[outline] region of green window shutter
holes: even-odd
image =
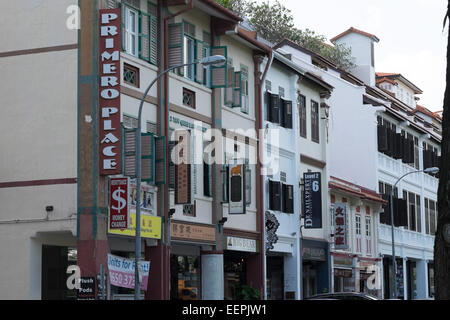
[[[230,64],[228,67],[227,74],[228,72],[227,81],[227,85],[225,89],[224,100],[224,104],[227,105],[232,105],[233,103],[234,82],[234,69]]]
[[[244,113],[248,114],[249,110],[249,105],[248,86],[248,71],[246,72],[241,72],[241,111]]]
[[[139,58],[144,60],[150,62],[150,15],[147,14],[140,11],[139,12]]]
[[[136,175],[136,129],[127,129],[122,126],[122,137],[123,159],[123,175],[134,178]]]
[[[242,80],[242,75],[241,71],[240,71],[233,73],[235,74],[234,78],[233,95],[233,101],[232,106],[235,107],[241,107],[242,103],[242,86],[241,88],[242,83],[241,78]]]
[[[222,65],[224,66],[210,66],[211,74],[211,88],[225,88],[227,84],[227,65],[226,63]],[[226,60],[227,58],[227,47],[225,46],[220,46],[216,47],[211,47],[210,50],[210,55],[212,56],[217,55],[221,55],[225,57]]]
[[[154,65],[157,65],[157,54],[158,28],[157,17],[153,16],[150,16],[150,26],[149,24],[150,29],[149,33],[150,37],[150,63]]]
[[[126,19],[125,13],[126,5],[119,2],[118,5],[121,10],[121,47],[122,51],[126,51],[125,45],[126,37],[125,19]]]
[[[184,63],[184,23],[175,23],[173,24],[169,24],[168,29],[168,64],[169,68],[174,66],[179,65]],[[183,73],[183,68],[179,68],[179,73]]]
[[[203,83],[204,79],[203,78],[203,66],[201,63],[197,63],[195,66],[195,81],[199,83]],[[203,50],[204,42],[199,40],[195,40],[196,44],[196,60],[201,61],[203,54]]]
[[[155,172],[155,185],[165,184],[166,182],[166,138],[167,137],[163,136],[161,137],[157,137],[154,139],[155,143],[155,158],[154,162]]]
[[[154,141],[155,141],[153,133],[141,133],[142,140],[141,141],[142,145],[141,164],[141,180],[150,183],[154,183],[154,170],[155,172],[154,166],[155,162],[154,157],[155,151]]]

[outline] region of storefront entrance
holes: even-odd
[[[70,265],[77,265],[77,249],[63,246],[58,246],[42,245],[42,263],[41,298],[43,300],[77,300],[77,292],[75,288],[71,290],[67,288],[67,277],[68,279],[67,268]]]
[[[247,253],[230,251],[225,251],[224,256],[224,300],[237,300],[241,299],[242,293],[241,295],[242,285],[247,284]]]
[[[267,282],[266,286],[267,294],[267,300],[283,300],[284,292],[284,257],[280,256],[281,257],[273,257],[267,256]]]
[[[199,300],[200,298],[201,279],[200,268],[200,256],[190,255],[171,255],[170,262],[171,271],[170,276],[170,296],[172,300]]]

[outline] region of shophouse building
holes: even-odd
[[[400,74],[375,73],[375,45],[379,40],[375,35],[351,28],[331,40],[337,44],[345,44],[351,48],[356,66],[351,73],[344,72],[325,60],[286,40],[276,46],[291,55],[300,66],[315,72],[336,88],[331,98],[330,151],[330,170],[333,191],[337,190],[336,184],[343,184],[348,188],[365,190],[374,196],[372,205],[367,209],[359,199],[352,210],[350,203],[349,210],[354,212],[349,223],[355,236],[351,238],[354,245],[348,249],[362,252],[359,267],[355,259],[350,263],[349,256],[344,263],[334,263],[334,290],[345,290],[345,282],[349,290],[362,291],[364,285],[361,281],[366,275],[361,274],[363,257],[382,269],[383,279],[376,292],[386,298],[392,297],[392,250],[391,228],[388,224],[389,208],[386,202],[390,189],[403,174],[410,172],[398,185],[395,195],[394,206],[395,239],[397,262],[398,296],[407,299],[432,297],[433,268],[432,263],[434,238],[432,234],[435,221],[437,178],[422,172],[414,172],[439,165],[439,143],[440,139],[439,116],[416,106],[417,94],[421,93],[420,89]],[[372,235],[372,246],[362,239],[372,227],[378,235]],[[350,272],[338,271],[346,266],[361,271],[350,278]],[[363,221],[361,215],[367,210],[370,214],[370,220]],[[333,201],[346,202],[332,191]],[[336,247],[336,224],[333,243]],[[383,200],[374,194],[385,195]],[[338,280],[340,276],[349,280]],[[361,242],[357,237],[361,232]],[[337,251],[333,256],[338,257]]]
[[[135,255],[136,198],[136,143],[139,101],[144,100],[141,124],[143,147],[141,201],[141,258],[151,264],[147,290],[140,293],[146,299],[239,299],[243,285],[253,287],[262,297],[264,288],[262,195],[258,162],[250,158],[259,151],[257,128],[261,128],[261,82],[260,63],[271,53],[271,49],[237,26],[241,19],[215,2],[207,0],[158,2],[139,0],[115,1],[80,1],[79,8],[69,1],[56,1],[57,5],[32,10],[30,1],[3,5],[2,10],[10,17],[21,17],[36,24],[34,31],[25,28],[10,30],[11,41],[1,49],[2,68],[11,80],[9,86],[3,86],[3,105],[7,106],[2,124],[4,136],[22,143],[20,148],[9,145],[8,155],[2,163],[2,241],[1,251],[8,259],[2,259],[2,297],[31,299],[76,298],[76,291],[67,289],[67,266],[78,265],[82,277],[95,277],[107,266],[109,254],[132,259]],[[111,175],[130,177],[130,228],[126,230],[111,230],[108,220],[108,186]],[[223,66],[204,66],[198,63],[176,69],[161,77],[143,98],[145,90],[160,72],[179,64],[196,62],[209,55],[222,55],[227,59]],[[182,140],[188,144],[184,151],[195,159],[187,165],[174,164],[173,151]],[[133,289],[107,285],[108,299],[132,298]],[[35,160],[27,166],[25,150],[30,150]],[[212,152],[205,152],[214,140],[219,146]],[[17,124],[24,121],[29,124],[26,132]],[[14,72],[13,65],[23,66],[23,72]],[[6,30],[12,24],[4,20]],[[115,105],[108,104],[114,97]]]
[[[320,110],[319,105],[325,103],[329,97],[333,88],[328,84],[295,64],[288,58],[275,51],[274,56],[264,83],[264,109],[263,117],[265,130],[277,130],[278,136],[274,141],[265,140],[264,146],[267,150],[267,154],[275,158],[276,166],[270,166],[273,170],[264,174],[264,210],[267,223],[276,223],[276,230],[266,230],[266,299],[300,299],[302,295],[301,288],[302,267],[300,235],[302,215],[302,185],[303,173],[310,172],[318,173],[321,178],[317,181],[324,187],[320,189],[322,202],[315,209],[319,218],[326,212],[328,190],[326,186],[328,175],[320,164],[317,168],[317,163],[323,163],[327,155],[326,122],[319,115]],[[316,277],[312,262],[307,260],[305,264],[309,277]],[[325,247],[319,261],[326,266],[327,259]],[[317,280],[307,279],[303,281],[310,284]],[[305,138],[314,136],[314,142]],[[316,292],[315,284],[310,290]]]

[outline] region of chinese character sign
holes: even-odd
[[[347,241],[346,218],[346,203],[334,203],[333,216],[335,229],[334,236],[335,245],[335,249],[347,249]]]

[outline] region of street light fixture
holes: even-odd
[[[405,174],[398,179],[392,188],[390,194],[390,213],[391,227],[392,249],[392,260],[393,274],[393,278],[394,298],[397,298],[397,270],[395,255],[394,229],[393,206],[393,196],[396,186],[400,181],[402,179],[407,175],[414,173],[420,172],[429,173],[435,173],[439,172],[439,168],[435,167],[431,167],[423,170],[412,171]]]
[[[139,269],[139,263],[141,252],[141,206],[140,202],[141,192],[141,155],[142,151],[141,140],[141,125],[142,111],[145,99],[152,86],[166,73],[174,69],[180,68],[185,66],[194,65],[199,63],[205,66],[212,65],[218,66],[223,65],[226,61],[226,57],[219,55],[214,55],[212,56],[206,57],[198,61],[190,63],[177,65],[169,68],[160,73],[150,84],[147,88],[140,102],[138,116],[138,122],[136,148],[136,186],[137,190],[136,195],[137,198],[136,203],[136,232],[135,255],[135,300],[140,300],[140,294]]]

